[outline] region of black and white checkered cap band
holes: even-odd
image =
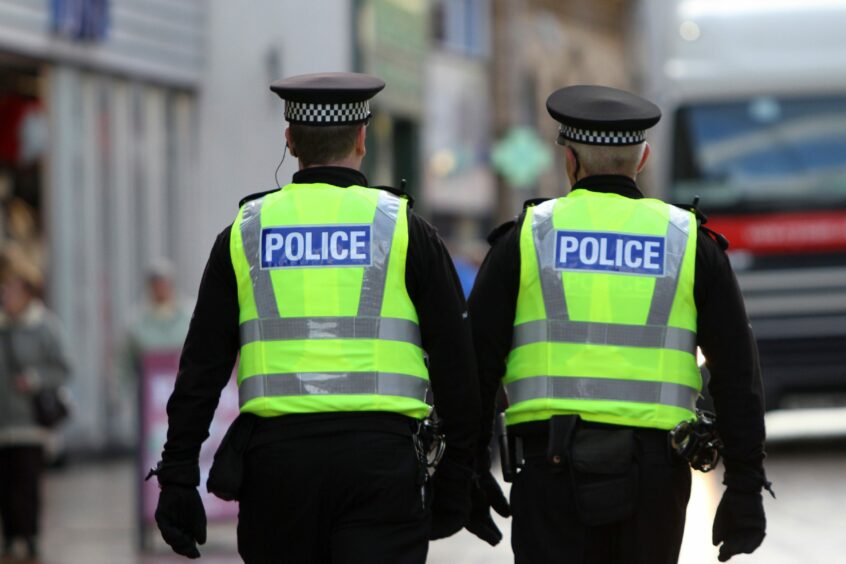
[[[634,131],[609,131],[589,130],[576,128],[561,124],[559,131],[559,138],[565,139],[581,143],[595,145],[633,145],[646,141],[646,130]]]
[[[366,121],[370,115],[369,101],[326,104],[285,101],[285,116],[286,120],[293,123],[316,124],[324,124],[329,125],[334,124],[357,123]]]

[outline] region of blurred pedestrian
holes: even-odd
[[[68,378],[69,366],[57,318],[48,311],[39,297],[42,285],[40,272],[19,252],[6,252],[0,272],[2,312],[0,319],[0,517],[3,527],[3,554],[10,557],[16,549],[14,545],[20,541],[28,557],[36,559],[38,551],[37,538],[39,529],[40,497],[40,481],[43,468],[44,447],[49,438],[49,431],[38,423],[34,404],[36,395],[45,390],[59,388]]]
[[[294,77],[275,82],[271,88],[285,101],[287,147],[301,167],[287,186],[243,199],[235,222],[218,236],[202,280],[175,387],[168,404],[169,430],[161,462],[155,472],[162,489],[155,517],[164,538],[177,553],[198,558],[197,544],[206,541],[205,513],[199,494],[198,455],[222,391],[240,352],[238,381],[241,411],[218,452],[207,488],[225,499],[239,499],[238,549],[247,563],[306,562],[425,562],[429,540],[458,532],[468,517],[472,454],[478,417],[478,391],[464,300],[449,255],[435,230],[411,211],[410,199],[394,188],[372,188],[359,170],[364,154],[370,99],[385,86],[381,80],[362,74],[332,73]],[[431,412],[425,400],[430,381],[447,451],[433,477],[434,498],[429,491],[422,420]]]
[[[119,391],[114,401],[118,408],[114,410],[116,417],[120,417],[122,425],[128,425],[131,429],[128,440],[134,443],[138,434],[137,423],[138,396],[145,355],[155,353],[180,352],[187,334],[190,320],[190,310],[180,301],[175,288],[173,263],[166,259],[160,258],[152,262],[147,269],[146,274],[145,297],[134,312],[127,326],[125,337],[118,356],[118,373],[122,379],[116,383]]]
[[[680,549],[691,482],[689,463],[670,448],[668,432],[697,421],[696,403],[703,384],[697,362],[697,344],[707,359],[718,430],[724,444],[726,490],[713,521],[713,544],[720,544],[719,560],[754,551],[766,535],[761,489],[769,486],[764,475],[764,409],[757,351],[738,286],[726,255],[725,238],[697,224],[701,217],[694,208],[680,208],[644,197],[635,180],[650,156],[645,131],[657,123],[661,113],[655,105],[628,92],[600,86],[574,86],[554,92],[546,102],[550,115],[560,123],[559,137],[572,190],[566,197],[528,203],[519,218],[498,228],[491,236],[492,248],[480,271],[469,303],[479,367],[483,410],[481,446],[487,445],[493,414],[494,397],[502,378],[508,398],[507,429],[524,455],[510,461],[522,466],[512,485],[512,545],[517,563],[676,563]],[[484,489],[488,499],[498,499],[500,489],[488,478]],[[485,496],[476,496],[475,512],[488,513]]]

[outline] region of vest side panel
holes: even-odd
[[[413,303],[409,297],[406,282],[407,259],[409,250],[409,230],[407,201],[401,198],[397,218],[396,226],[394,231],[387,273],[384,298],[382,306],[382,316],[407,319],[418,323],[418,315]]]
[[[237,286],[239,306],[239,321],[242,323],[247,320],[258,318],[252,282],[250,275],[250,267],[244,249],[241,229],[243,218],[243,207],[232,224],[230,235],[230,256],[235,274]]]
[[[540,274],[538,266],[538,260],[533,238],[532,226],[534,219],[534,207],[529,207],[526,211],[519,238],[520,278],[515,315],[515,325],[546,318],[542,293],[540,289]]]
[[[673,327],[681,327],[696,332],[697,328],[698,313],[694,298],[694,290],[696,266],[696,252],[698,241],[698,229],[695,216],[691,213],[691,226],[681,270],[678,287],[669,318],[669,325]]]

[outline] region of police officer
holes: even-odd
[[[238,549],[245,562],[425,562],[429,538],[447,536],[462,528],[469,510],[470,469],[479,415],[479,395],[465,305],[451,260],[435,229],[411,211],[411,199],[393,188],[372,188],[359,170],[364,154],[370,99],[385,86],[380,79],[362,74],[328,73],[292,77],[275,82],[270,89],[285,101],[287,147],[301,166],[289,185],[243,199],[234,223],[219,234],[204,272],[174,391],[168,403],[169,425],[167,440],[156,474],[162,489],[155,518],[164,538],[176,552],[195,559],[205,538],[205,514],[197,489],[199,483],[198,456],[221,392],[239,355],[238,378],[241,411],[215,461],[243,456],[221,471],[225,484],[208,488],[239,500]],[[447,449],[434,478],[434,502],[426,483],[428,476],[412,436],[430,409],[425,400],[430,383]]]
[[[655,105],[628,92],[600,86],[573,86],[556,91],[547,100],[548,113],[560,124],[558,143],[563,146],[571,192],[562,198],[528,202],[519,218],[496,229],[489,239],[493,247],[482,266],[469,302],[481,382],[483,421],[480,445],[489,442],[496,390],[502,380],[508,399],[507,428],[524,463],[511,488],[512,544],[517,563],[676,563],[682,539],[691,478],[689,465],[668,448],[668,432],[683,421],[693,421],[702,384],[695,354],[698,345],[707,359],[719,433],[724,441],[725,491],[712,526],[721,562],[738,553],[752,553],[765,536],[765,521],[761,491],[766,484],[762,463],[764,435],[762,392],[756,346],[721,236],[697,225],[697,214],[644,196],[635,180],[650,156],[645,131],[657,123],[661,113]],[[489,485],[490,498],[496,498],[495,487]]]

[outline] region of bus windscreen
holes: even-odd
[[[706,212],[735,213],[841,208],[846,207],[846,96],[805,98],[783,98],[764,96],[726,102],[693,104],[680,107],[675,117],[672,201],[688,202],[698,195]]]

